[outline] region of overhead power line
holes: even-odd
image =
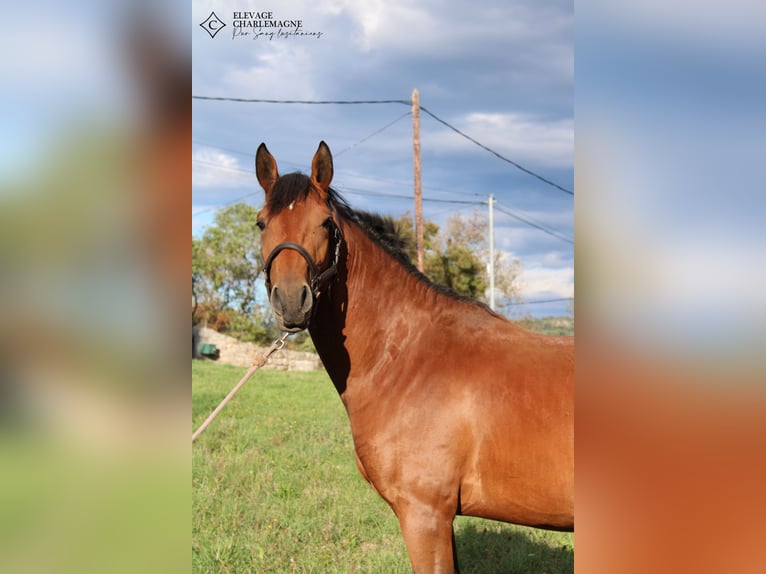
[[[420,105],[420,109],[437,121],[483,149],[491,153],[500,159],[512,165],[522,171],[538,179],[543,182],[560,190],[574,196],[574,192],[561,186],[550,180],[524,167],[516,162],[505,157],[499,153],[466,134],[434,114],[424,107]]]
[[[403,194],[397,194],[348,188],[341,186],[334,186],[344,194],[350,194],[357,195],[381,197],[393,199],[405,199],[412,200],[411,196]],[[193,159],[192,163],[232,172],[241,173],[250,176],[255,177],[254,172],[240,168],[222,165],[202,160]],[[486,203],[485,201],[475,200],[457,200],[433,198],[424,198],[424,201],[436,203],[458,204],[469,205],[482,205]],[[213,209],[207,209],[194,214],[196,215]],[[251,193],[246,196],[254,195],[256,193]]]
[[[575,297],[567,297],[563,298],[557,298],[541,300],[527,301],[521,301],[513,302],[509,303],[509,306],[527,305],[536,304],[552,303],[556,302],[573,301]]]
[[[192,143],[209,148],[225,151],[245,156],[249,158],[253,156],[253,152],[238,150],[192,139]],[[355,178],[404,187],[411,184],[411,182],[404,182],[360,175],[357,174]],[[212,167],[254,175],[254,171],[249,171],[239,168],[233,168],[198,159],[192,159],[193,163],[197,163],[203,165],[207,165]],[[478,197],[482,194],[474,193],[469,193],[441,188],[425,186],[424,189],[436,192],[446,193],[463,197],[467,195],[472,195]],[[375,134],[371,134],[354,144],[337,153],[334,153],[334,157],[356,146],[365,141]],[[377,131],[383,131],[401,119],[401,117]],[[411,114],[411,112],[407,112],[403,117]],[[481,205],[481,201],[477,200],[476,203]]]
[[[242,103],[261,103],[284,104],[328,105],[355,105],[378,104],[397,104],[412,105],[409,100],[394,99],[372,100],[288,100],[266,99],[255,99],[226,97],[208,96],[192,95],[192,99],[215,101],[224,101]]]
[[[505,214],[526,224],[536,228],[552,236],[574,245],[574,240],[554,230],[548,228],[540,224],[513,212],[495,202],[495,209]]]
[[[257,192],[252,192],[248,194],[232,200],[226,202],[221,205],[211,207],[202,209],[192,213],[192,217],[196,217],[203,214],[210,212],[217,211],[221,209],[242,201],[252,196],[259,195],[263,192],[259,191]]]
[[[241,173],[251,176],[255,176],[255,172],[251,170],[246,170],[241,168],[228,166],[219,164],[212,162],[207,161],[193,158],[191,163],[207,166],[226,171]]]
[[[192,99],[214,101],[224,101],[242,103],[298,104],[313,105],[358,105],[381,104],[401,104],[411,106],[412,100],[396,99],[364,100],[293,100],[271,99],[241,98],[210,96],[192,95]],[[421,105],[417,107],[438,122],[485,150],[502,160],[512,165],[523,172],[536,178],[542,182],[573,196],[574,192],[552,181],[537,173],[506,157],[463,132]]]
[[[403,194],[395,194],[365,190],[354,189],[342,187],[337,187],[338,190],[344,194],[380,197],[394,199],[401,199],[412,200],[412,196]],[[423,202],[450,204],[479,205],[483,204],[486,202],[475,200],[455,200],[423,197]]]
[[[373,137],[379,134],[408,116],[413,112],[409,111],[394,120],[365,137],[348,147],[334,154],[335,157],[339,156],[342,154],[367,141]]]
[[[495,202],[495,208],[499,211],[524,223],[571,244],[575,243],[572,239],[565,236],[534,221],[530,218],[522,216]],[[391,199],[412,199],[407,195],[339,187],[344,194],[348,194]],[[487,201],[477,200],[455,200],[423,197],[423,202],[463,205],[485,205]],[[253,172],[240,168],[221,165],[193,158],[193,163],[207,166],[227,171],[241,173],[246,175],[253,176]],[[224,206],[228,205],[257,194],[257,192],[246,195],[239,199],[225,203]],[[219,208],[207,208],[192,214],[197,216]]]
[[[367,141],[373,137],[383,132],[411,114],[411,112],[407,112],[399,117],[373,132],[343,149],[337,152],[333,152],[333,157],[337,157],[345,153]],[[192,143],[203,146],[233,153],[249,157],[254,156],[254,152],[238,150],[204,142],[197,140],[192,140]]]

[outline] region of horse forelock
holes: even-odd
[[[275,215],[295,204],[305,201],[312,191],[311,179],[306,174],[295,172],[279,177],[267,199],[266,207],[271,215]],[[350,219],[354,219],[352,210],[338,192],[331,188],[327,188],[327,205],[335,212],[341,213]]]
[[[299,173],[291,173],[279,178],[272,189],[267,198],[267,206],[270,213],[274,215],[286,209],[292,204],[303,201],[307,198],[311,188],[310,184],[310,180],[306,175]]]

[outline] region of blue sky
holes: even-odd
[[[766,141],[766,77],[763,73],[766,43],[762,25],[766,11],[762,3],[739,2],[702,9],[694,2],[665,3],[653,0],[616,9],[608,0],[594,0],[578,6],[576,78],[578,197],[578,243],[581,285],[588,284],[587,296],[579,301],[590,317],[634,337],[634,341],[667,351],[671,346],[702,354],[706,358],[723,352],[737,356],[756,350],[762,362],[766,321],[766,287],[763,164]]]
[[[573,7],[572,2],[483,0],[477,2],[388,0],[383,1],[305,2],[295,0],[271,2],[232,1],[194,2],[192,14],[193,94],[260,99],[349,100],[409,99],[414,88],[418,88],[423,107],[493,150],[569,190],[574,189],[573,52]],[[327,141],[336,159],[333,185],[357,208],[396,215],[413,210],[412,200],[391,197],[413,195],[412,122],[407,105],[292,105],[194,101],[192,165],[193,175],[192,228],[195,235],[211,223],[215,209],[242,198],[257,206],[263,198],[253,173],[253,154],[263,140],[277,159],[282,173],[307,170],[319,140]],[[492,192],[500,208],[530,219],[567,237],[573,238],[573,197],[522,172],[421,113],[422,178],[425,217],[442,224],[453,212],[487,211],[483,203]],[[521,261],[523,298],[537,300],[574,296],[573,245],[495,211],[496,248]],[[301,20],[305,32],[321,33],[321,37],[279,38],[233,37],[233,12],[271,12],[273,20]],[[524,306],[535,315],[565,314],[567,302]],[[199,26],[214,11],[226,25],[213,39]],[[444,201],[477,201],[475,206]]]

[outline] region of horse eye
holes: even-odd
[[[262,220],[258,220],[256,223],[257,226],[262,232],[265,228],[265,224]]]
[[[330,217],[325,220],[322,225],[324,227],[327,229],[331,229],[333,225],[333,219]]]

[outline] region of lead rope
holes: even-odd
[[[221,402],[201,425],[192,435],[192,444],[196,439],[203,432],[236,393],[252,375],[255,371],[265,365],[269,357],[275,352],[282,349],[285,345],[287,337],[292,333],[285,332],[280,339],[275,340],[265,354],[256,356],[248,370],[239,382]]]

